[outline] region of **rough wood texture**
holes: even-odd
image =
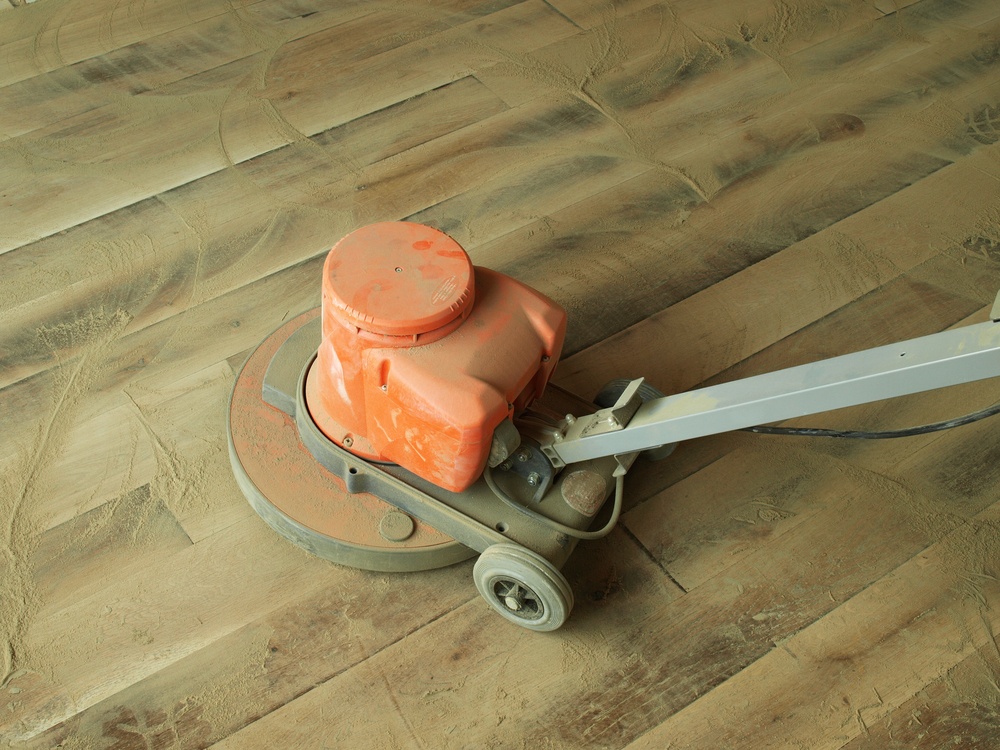
[[[285,543],[251,512],[230,474],[224,426],[228,391],[247,352],[283,320],[318,304],[323,251],[351,228],[374,220],[415,219],[451,232],[480,264],[511,274],[557,299],[571,314],[559,384],[588,397],[610,378],[642,374],[666,391],[732,379],[984,319],[1000,281],[1000,6],[991,0],[680,0],[512,0],[148,2],[45,0],[0,4],[0,697],[0,743],[25,748],[689,748],[995,748],[1000,740],[1000,438],[992,421],[900,442],[831,443],[733,433],[689,442],[663,463],[639,463],[629,475],[626,514],[607,540],[582,544],[566,567],[578,604],[562,630],[541,636],[505,624],[474,593],[470,564],[394,577],[331,566]],[[989,382],[813,417],[822,426],[884,428],[944,419],[1000,400],[1000,383]]]

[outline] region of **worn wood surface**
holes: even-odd
[[[629,475],[626,514],[608,539],[581,545],[566,567],[578,604],[562,630],[541,636],[507,625],[475,595],[470,563],[398,577],[331,566],[284,542],[251,512],[230,474],[224,429],[228,392],[246,354],[284,319],[319,304],[319,271],[328,245],[361,223],[402,218],[450,232],[477,262],[524,280],[567,307],[571,324],[557,382],[588,398],[609,378],[643,375],[668,392],[719,382],[985,319],[1000,282],[1000,8],[993,0],[620,0],[422,0],[418,2],[5,0],[0,11],[0,743],[9,747],[105,749],[220,748],[996,748],[1000,742],[1000,441],[993,421],[901,441],[828,442],[735,433],[688,442],[664,463],[639,463]],[[979,409],[1000,399],[1000,383],[988,382],[816,416],[810,424],[877,429],[923,423]]]

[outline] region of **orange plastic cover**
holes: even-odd
[[[427,226],[395,221],[365,227],[344,238],[328,254],[323,281],[323,340],[307,382],[307,401],[314,420],[332,440],[367,459],[393,461],[447,490],[460,491],[472,484],[483,472],[496,425],[540,396],[556,365],[565,334],[566,313],[551,300],[517,281],[496,272],[473,266],[463,249],[448,236]]]
[[[425,334],[466,315],[473,299],[473,266],[468,256],[459,244],[443,233],[423,225],[405,222],[387,222],[366,226],[346,236],[332,248],[325,263],[323,289],[324,302],[336,308],[342,316],[361,329],[374,333],[390,335],[412,335]]]

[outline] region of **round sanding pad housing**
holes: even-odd
[[[431,332],[468,315],[474,298],[474,274],[472,262],[463,248],[446,234],[427,226],[408,222],[384,222],[365,226],[347,235],[332,248],[325,263],[323,284],[324,307],[331,306],[357,328],[377,334],[397,336],[416,336]]]

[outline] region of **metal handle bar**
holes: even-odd
[[[599,457],[626,454],[694,438],[968,382],[1000,375],[1000,322],[985,322],[727,383],[707,387],[642,403],[635,391],[641,380],[633,382],[615,406],[569,423],[563,437],[544,448],[554,464],[574,463]]]

